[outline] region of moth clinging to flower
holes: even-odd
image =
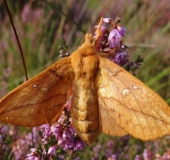
[[[96,37],[93,39],[91,34],[85,34],[85,42],[74,52],[70,56],[60,60],[36,76],[21,85],[6,95],[0,102],[0,122],[29,127],[38,126],[47,123],[55,123],[61,115],[68,97],[72,94],[72,107],[71,109],[72,123],[78,135],[88,144],[93,143],[97,138],[101,132],[115,136],[121,136],[129,134],[144,141],[154,140],[170,133],[170,108],[160,96],[131,74],[116,64],[107,59],[106,57],[113,59],[115,53],[121,49],[114,45],[118,43],[122,44],[121,41],[117,41],[114,38],[121,27],[113,23],[112,34],[113,41],[109,44],[111,49],[109,49],[106,54],[99,43],[102,38],[104,38],[104,31],[101,26],[103,19],[101,19],[96,31]],[[99,51],[104,51],[101,53],[97,52]],[[125,63],[121,61],[120,63]]]

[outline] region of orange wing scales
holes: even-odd
[[[72,107],[71,112],[73,125],[76,131],[83,140],[88,144],[90,144],[95,141],[101,132],[103,132],[115,136],[122,136],[128,134],[145,141],[150,140],[154,140],[170,133],[170,108],[161,97],[143,83],[120,67],[106,59],[100,57],[98,53],[93,49],[92,38],[91,34],[86,34],[85,43],[69,57],[60,60],[36,76],[21,85],[6,95],[0,102],[0,121],[17,125],[33,127],[46,123],[53,123],[57,121],[72,90],[73,90]]]
[[[0,102],[0,122],[11,123],[16,125],[27,126],[37,126],[46,123],[54,123],[59,117],[67,100],[68,93],[73,82],[74,75],[70,57],[61,60],[57,62],[50,67],[28,81],[24,83],[12,91],[3,98]]]
[[[129,73],[122,69],[122,68],[107,60],[100,57],[100,75],[98,75],[98,84],[99,88],[98,93],[99,97],[97,98],[101,99],[101,103],[98,104],[104,106],[108,110],[109,114],[116,123],[119,126],[126,132],[134,136],[135,137],[145,141],[154,140],[170,133],[170,108],[160,96],[140,81]]]

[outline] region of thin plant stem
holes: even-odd
[[[26,65],[23,53],[21,45],[16,31],[12,18],[10,11],[8,7],[8,5],[6,1],[7,0],[4,0],[4,3],[8,14],[11,22],[14,33],[16,38],[19,49],[23,64],[24,68],[25,75],[25,79],[28,80],[27,69],[26,70]]]

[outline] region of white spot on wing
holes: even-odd
[[[122,91],[122,95],[125,96],[129,94],[130,94],[130,90],[129,89],[125,89]]]
[[[35,84],[31,85],[35,88],[37,87],[37,84]]]
[[[133,89],[137,90],[139,87],[134,85],[132,85]]]

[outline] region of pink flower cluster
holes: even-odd
[[[122,67],[123,67],[128,71],[135,75],[135,71],[140,68],[143,61],[143,57],[142,59],[139,55],[137,58],[134,62],[130,62],[128,53],[126,51],[127,48],[130,48],[123,43],[123,39],[127,31],[125,27],[119,24],[121,19],[119,18],[115,18],[117,19],[113,20],[110,18],[103,18],[102,21],[103,23],[101,24],[100,22],[98,26],[96,26],[96,30],[93,37],[95,42],[94,45],[95,50],[103,54],[104,52],[104,57],[106,57],[111,61]],[[110,27],[107,26],[109,25]]]
[[[114,21],[110,18],[103,18],[103,22],[106,24],[110,24],[111,26],[111,28],[109,29],[104,25],[103,24],[100,28],[100,34],[98,37],[98,39],[95,48],[97,51],[105,53],[108,53],[108,58],[113,62],[121,66],[122,66],[129,62],[128,57],[128,55],[126,51],[125,50],[126,48],[124,44],[123,43],[123,37],[124,37],[126,33],[126,29],[125,27],[118,24],[120,21],[120,19],[118,18]],[[98,33],[96,30],[94,38],[96,38]]]

